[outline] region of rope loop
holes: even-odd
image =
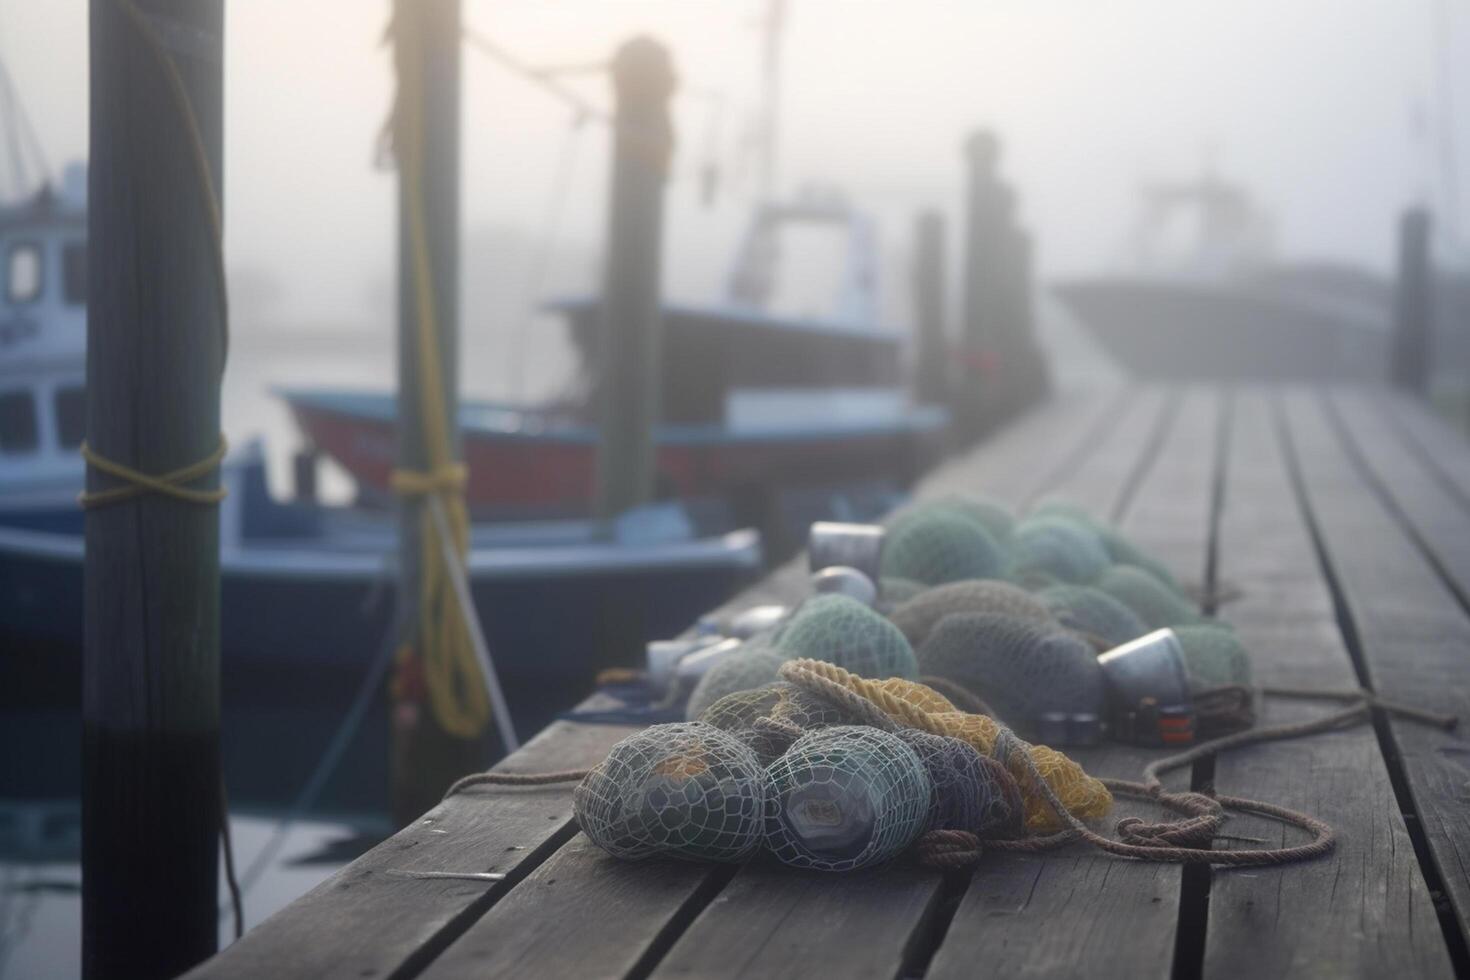
[[[200,489],[186,486],[214,472],[227,453],[227,442],[222,433],[217,448],[207,456],[193,463],[159,475],[148,474],[100,455],[83,441],[79,453],[91,467],[122,481],[122,485],[95,491],[84,491],[78,495],[78,502],[85,510],[110,505],[152,494],[156,494],[191,503],[209,505],[217,504],[227,496],[226,488]]]
[[[460,461],[451,463],[424,471],[404,469],[396,469],[391,473],[390,486],[397,495],[412,497],[440,493],[452,493],[462,491],[467,482],[467,467]]]

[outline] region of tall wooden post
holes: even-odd
[[[83,973],[89,977],[172,977],[216,951],[218,924],[217,863],[222,801],[219,749],[219,519],[216,507],[150,492],[90,509],[86,517],[85,644],[83,664],[82,927]],[[222,182],[223,0],[92,0],[90,8],[90,119],[88,351],[88,445],[97,456],[149,475],[167,474],[208,458],[220,447],[220,384],[225,326],[215,216]],[[125,485],[93,465],[86,481],[91,494]],[[217,469],[187,484],[198,491],[218,487]],[[201,161],[190,133],[188,115],[196,121]]]
[[[1401,218],[1398,231],[1398,261],[1393,332],[1390,359],[1390,379],[1394,385],[1421,395],[1427,394],[1429,377],[1431,334],[1433,318],[1433,272],[1430,245],[1431,218],[1423,207],[1414,207],[1405,211]]]
[[[399,73],[398,141],[414,138],[402,124],[414,113],[423,125],[415,166],[404,166],[409,147],[398,146],[399,198],[398,467],[409,472],[426,472],[433,466],[425,435],[416,261],[412,245],[410,194],[422,202],[423,229],[437,337],[441,404],[455,458],[459,457],[458,392],[460,99],[461,0],[395,0],[394,35]],[[395,820],[402,827],[438,802],[447,786],[464,773],[484,768],[488,753],[485,738],[461,739],[445,731],[419,691],[406,693],[395,706],[391,793]],[[410,650],[421,636],[419,608],[427,496],[403,496],[400,509],[400,601],[406,605],[401,629]],[[402,77],[405,72],[419,72],[418,78]],[[413,666],[405,672],[421,677]]]
[[[652,38],[639,37],[626,42],[614,55],[611,68],[616,103],[610,204],[603,291],[600,360],[600,440],[598,456],[598,516],[607,519],[651,499],[654,478],[653,428],[657,418],[661,339],[660,284],[664,191],[673,138],[668,106],[676,82],[670,53]]]
[[[914,293],[916,324],[916,348],[917,360],[915,386],[917,397],[924,403],[942,405],[947,403],[949,396],[947,378],[949,361],[945,325],[945,226],[942,214],[933,210],[925,210],[918,215],[915,228]]]

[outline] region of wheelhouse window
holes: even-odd
[[[62,274],[64,301],[71,305],[81,305],[86,302],[87,292],[87,251],[85,242],[72,242],[64,245],[62,249]]]
[[[85,389],[80,386],[70,386],[57,389],[54,398],[54,407],[58,438],[62,448],[71,449],[78,448],[85,437],[86,423]]]
[[[40,297],[42,286],[42,254],[39,246],[31,241],[12,245],[6,256],[5,277],[5,291],[7,300],[13,304],[31,303]]]
[[[37,413],[34,397],[29,390],[0,392],[0,452],[7,453],[31,452],[37,450],[39,441]]]

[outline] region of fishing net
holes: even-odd
[[[734,737],[708,724],[676,723],[653,726],[617,742],[607,757],[580,782],[573,793],[574,812],[580,828],[593,842],[617,857],[634,859],[663,854],[684,859],[735,862],[746,860],[760,847],[770,779],[750,749]]]
[[[896,735],[869,726],[840,726],[803,734],[767,771],[770,791],[766,808],[765,833],[767,846],[783,864],[826,871],[854,870],[884,861],[902,852],[926,829],[933,790],[923,763],[913,749]]]
[[[1093,527],[1098,523],[1086,508],[1074,502],[1061,497],[1047,496],[1030,509],[1029,518],[1060,518],[1078,523],[1084,526]]]
[[[974,693],[992,707],[1000,717],[1023,734],[1036,734],[1044,714],[1102,716],[1105,698],[1103,678],[1094,650],[1083,640],[1059,628],[999,614],[954,614],[941,621],[918,651],[921,673],[946,678]]]
[[[1203,624],[1173,627],[1180,644],[1191,689],[1197,691],[1229,685],[1249,686],[1251,682],[1251,667],[1248,653],[1233,630],[1224,625]]]
[[[984,498],[958,494],[950,494],[931,500],[924,501],[914,505],[913,510],[931,510],[948,511],[965,517],[977,523],[985,529],[998,544],[1008,541],[1016,521],[1008,508],[996,502]]]
[[[974,520],[950,510],[932,507],[909,512],[895,520],[887,530],[881,561],[881,576],[906,578],[932,585],[967,579],[997,578],[1003,575],[1005,568],[1004,554],[988,531]]]
[[[1145,570],[1176,593],[1183,594],[1182,589],[1172,573],[1162,562],[1140,549],[1114,528],[1106,526],[1096,526],[1095,530],[1113,562],[1117,564],[1133,566]]]
[[[915,597],[929,588],[927,584],[909,579],[894,577],[885,577],[881,579],[880,596],[880,606],[886,609],[892,609]]]
[[[917,677],[917,666],[912,649],[902,633],[879,613],[846,596],[828,595],[814,598],[804,603],[788,623],[780,638],[779,649],[793,657],[805,657],[832,662],[862,676],[879,678],[891,676]]]
[[[1052,622],[1052,615],[1047,606],[1020,587],[1008,582],[986,579],[955,582],[931,588],[893,610],[889,618],[903,633],[915,648],[922,644],[936,624],[946,617],[958,613],[999,613],[1041,623]]]
[[[1199,622],[1199,616],[1189,602],[1149,573],[1133,565],[1113,565],[1103,572],[1093,584],[1098,588],[1112,596],[1134,611],[1149,629],[1192,624]]]
[[[1074,583],[1085,583],[1099,575],[1112,562],[1102,542],[1089,526],[1055,515],[1029,518],[1017,526],[1011,540],[1012,575],[1023,579],[1036,572],[1055,580]]]
[[[933,788],[926,830],[965,830],[983,839],[1017,837],[1024,829],[1024,809],[1020,789],[1011,775],[998,761],[982,755],[973,745],[954,737],[938,735],[911,728],[904,728],[895,733],[919,756]]]
[[[1063,826],[1038,791],[1030,785],[1026,764],[1012,750],[1000,759],[998,751],[1003,741],[1024,751],[1067,810],[1077,818],[1085,820],[1104,816],[1112,806],[1112,797],[1106,787],[1067,756],[1046,746],[1029,744],[1014,738],[1001,740],[1002,726],[992,717],[958,711],[946,698],[920,684],[895,677],[880,682],[860,677],[829,664],[809,660],[789,662],[782,667],[782,676],[800,686],[825,687],[829,684],[860,696],[897,724],[964,740],[986,756],[998,758],[1022,787],[1027,832],[1033,833],[1054,832]]]
[[[1062,584],[1043,589],[1037,597],[1061,624],[1083,635],[1093,642],[1099,653],[1147,633],[1149,628],[1135,612],[1109,594],[1090,586]]]
[[[786,681],[778,681],[757,690],[732,693],[718,700],[702,713],[700,720],[733,735],[750,747],[763,765],[768,765],[787,750],[797,737],[805,732],[835,725],[852,724],[858,719],[826,700]]]
[[[781,651],[765,644],[746,641],[735,653],[713,665],[697,682],[686,705],[686,719],[698,720],[707,708],[730,693],[752,690],[777,680],[779,668],[789,657]]]

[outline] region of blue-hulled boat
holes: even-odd
[[[0,608],[0,792],[11,799],[75,799],[79,785],[84,519],[75,499],[85,474],[77,452],[85,429],[85,176],[76,169],[60,191],[49,189],[0,213]],[[393,608],[398,529],[394,513],[272,500],[259,444],[231,453],[221,476],[230,493],[221,507],[221,641],[225,768],[234,804],[273,806],[295,798],[390,631]],[[734,527],[722,506],[672,502],[628,513],[609,526],[584,519],[474,525],[468,577],[517,730],[528,736],[583,694],[599,668],[639,661],[646,640],[675,634],[734,589],[760,565],[759,536]],[[381,812],[386,808],[388,743],[385,699],[379,698],[325,795],[323,810]]]

